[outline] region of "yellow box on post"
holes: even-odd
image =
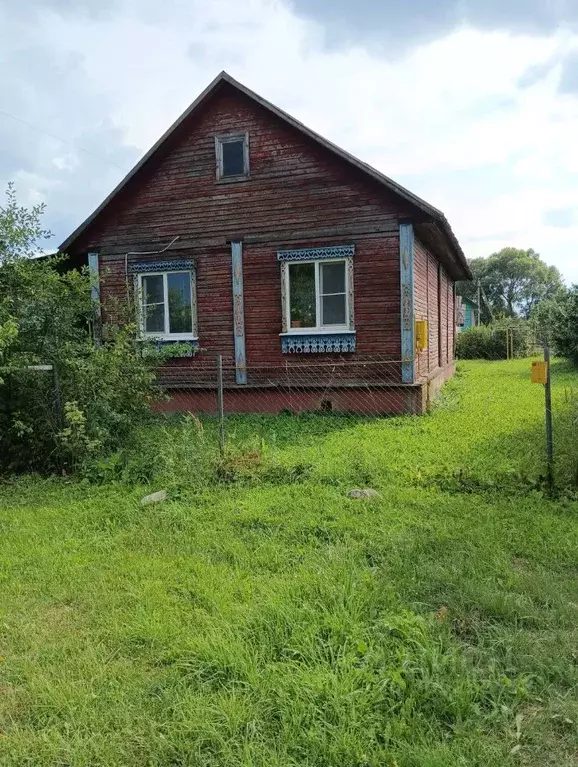
[[[531,382],[545,385],[547,382],[548,369],[548,365],[546,361],[533,361],[531,368]]]
[[[417,320],[415,323],[415,340],[416,350],[419,352],[426,350],[428,347],[428,325],[426,320]]]

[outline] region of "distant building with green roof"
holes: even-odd
[[[462,296],[457,296],[456,317],[457,331],[459,332],[477,325],[478,309],[478,304],[470,299]]]

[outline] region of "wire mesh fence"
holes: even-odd
[[[357,356],[350,361],[345,357],[337,357],[331,360],[287,361],[282,364],[267,364],[250,366],[242,369],[247,383],[237,384],[239,369],[232,358],[202,356],[187,365],[172,364],[159,371],[159,382],[169,399],[161,406],[164,411],[187,409],[204,413],[217,413],[220,380],[222,384],[224,413],[258,413],[301,412],[337,413],[361,416],[375,416],[402,412],[410,406],[419,385],[402,383],[401,371],[402,361],[376,355]]]
[[[176,445],[180,424],[191,418],[198,419],[204,434],[204,448],[214,462],[229,455],[261,450],[261,445],[279,445],[290,432],[293,444],[317,439],[316,461],[322,461],[323,438],[333,432],[345,437],[353,462],[355,458],[356,429],[370,428],[377,455],[390,438],[391,429],[398,429],[402,445],[407,422],[400,417],[421,415],[439,406],[449,414],[436,420],[440,430],[437,461],[460,471],[479,464],[490,440],[495,440],[495,454],[500,457],[500,471],[525,473],[527,469],[546,486],[578,486],[578,372],[562,359],[548,359],[547,334],[526,325],[513,324],[497,328],[478,327],[470,336],[457,334],[455,349],[424,349],[409,360],[374,354],[289,355],[275,364],[256,364],[240,369],[233,357],[201,353],[192,358],[175,358],[158,370],[158,397],[152,406],[162,425],[168,416]],[[42,397],[35,397],[36,420],[45,420],[56,436],[67,418],[58,378],[49,366],[37,366],[13,375],[4,383],[23,388],[33,385],[42,387]],[[401,418],[391,427],[381,428],[380,423],[391,417]],[[384,472],[394,455],[382,460]],[[420,459],[418,446],[414,452],[416,465]]]
[[[217,415],[221,403],[224,414],[245,413],[275,414],[280,412],[330,414],[354,417],[379,417],[409,413],[418,414],[427,411],[433,404],[443,384],[453,376],[456,364],[472,360],[496,362],[518,359],[538,360],[543,358],[545,345],[544,338],[536,328],[523,325],[505,326],[496,330],[480,325],[475,336],[457,335],[455,347],[435,349],[435,359],[430,348],[423,349],[410,358],[398,359],[379,354],[329,355],[289,355],[279,363],[256,364],[240,368],[233,357],[202,353],[189,360],[173,360],[159,371],[158,383],[166,396],[157,409],[167,412],[189,411]]]
[[[480,376],[481,384],[476,392],[477,406],[487,407],[487,412],[517,407],[516,398],[528,399],[519,405],[526,408],[533,424],[533,429],[519,435],[519,444],[511,461],[512,470],[523,463],[524,440],[531,441],[532,450],[541,456],[539,472],[546,486],[553,487],[557,465],[564,483],[578,483],[578,385],[573,389],[574,373],[568,374],[568,364],[555,359],[543,366],[544,356],[549,357],[548,337],[534,328],[507,325],[498,329],[484,329],[485,343],[465,345],[460,355],[460,339],[456,344],[457,360],[450,349],[441,366],[433,366],[426,350],[412,359],[392,359],[382,355],[318,356],[290,358],[279,364],[252,365],[243,370],[244,384],[237,383],[238,369],[233,358],[202,354],[184,364],[177,360],[159,371],[159,382],[164,395],[156,408],[163,413],[191,413],[218,419],[218,436],[222,455],[235,441],[240,417],[252,415],[250,431],[254,438],[270,439],[276,415],[339,421],[339,427],[396,416],[424,414],[438,403],[446,406],[458,388],[454,383],[444,384],[454,376],[454,360],[457,364],[457,382],[463,374]],[[404,383],[403,368],[412,370],[412,381]],[[480,445],[484,443],[483,423],[477,423]],[[453,406],[468,411],[470,403],[457,401]],[[310,432],[309,423],[304,429],[304,438]]]

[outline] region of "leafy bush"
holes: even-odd
[[[0,209],[0,394],[0,471],[46,471],[74,469],[89,458],[117,449],[125,442],[137,423],[145,417],[155,394],[155,369],[162,360],[162,354],[138,341],[135,325],[130,323],[108,329],[103,339],[94,339],[94,311],[89,274],[76,271],[59,273],[60,260],[53,258],[34,258],[37,237],[48,235],[40,226],[41,206],[28,211],[17,206],[13,189],[9,188],[7,206]],[[170,354],[180,351],[173,347]]]
[[[456,338],[456,355],[458,359],[479,359],[498,360],[507,358],[507,328],[510,329],[513,342],[513,351],[514,357],[524,357],[530,355],[536,343],[536,335],[534,325],[522,320],[514,321],[510,320],[506,323],[496,323],[492,325],[480,325],[461,331]]]
[[[26,262],[16,266],[8,265],[0,266],[0,292],[22,279],[10,306],[18,331],[12,335],[0,367],[0,471],[71,469],[90,457],[114,449],[123,444],[137,422],[147,414],[155,392],[155,368],[159,361],[159,355],[144,354],[131,324],[110,331],[101,344],[96,344],[92,336],[90,322],[91,314],[89,277],[75,272],[60,276],[49,262]],[[50,369],[34,369],[41,365]]]
[[[571,360],[574,364],[578,366],[578,284],[569,289],[562,291],[552,300],[542,302],[537,308],[534,318],[541,328],[543,333],[550,339],[556,353]]]

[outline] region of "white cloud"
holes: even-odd
[[[42,44],[47,66],[57,67],[60,77],[45,78],[41,110],[14,98],[13,110],[26,109],[25,119],[38,121],[46,116],[45,126],[108,161],[100,162],[62,145],[42,143],[41,151],[24,171],[41,177],[48,208],[74,201],[70,209],[53,211],[60,226],[66,221],[70,229],[102,199],[122,174],[111,163],[125,164],[131,145],[144,152],[222,68],[323,134],[402,183],[444,210],[469,256],[485,255],[502,246],[534,247],[572,279],[578,281],[578,261],[571,250],[578,241],[578,226],[547,227],[547,211],[578,206],[578,98],[558,93],[562,64],[551,66],[530,85],[520,83],[528,70],[559,59],[578,46],[578,39],[565,30],[540,38],[462,28],[389,61],[386,51],[356,47],[326,49],[321,26],[298,17],[279,0],[215,0],[210,4],[197,0],[118,0],[116,10],[96,18],[62,16],[45,11],[31,43]],[[34,69],[22,69],[22,80],[34,79]],[[67,61],[74,72],[65,71]]]

